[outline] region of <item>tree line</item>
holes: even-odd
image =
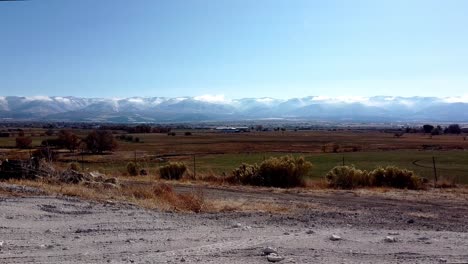
[[[94,130],[89,133],[85,138],[81,138],[70,130],[60,130],[57,135],[57,138],[43,140],[41,143],[41,147],[46,148],[63,148],[67,149],[71,152],[74,152],[79,149],[95,154],[98,153],[102,153],[105,151],[111,151],[115,150],[119,146],[113,135],[110,131],[104,130]],[[31,148],[32,144],[32,139],[29,137],[17,137],[16,140],[16,147],[21,148]]]

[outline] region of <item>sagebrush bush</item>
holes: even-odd
[[[134,162],[129,162],[128,164],[127,162],[126,170],[127,168],[127,173],[131,176],[137,176],[139,173],[139,168],[138,164],[137,164]]]
[[[423,186],[423,179],[417,175],[412,171],[392,166],[382,167],[369,172],[364,170],[357,169],[353,166],[336,166],[326,174],[326,178],[330,187],[348,189],[359,187],[367,187],[371,186],[416,189],[421,189]]]
[[[402,169],[394,166],[388,166],[384,168],[382,167],[374,170],[370,172],[370,174],[374,181],[374,186],[385,186],[398,188],[419,189],[421,188],[423,183],[423,179],[415,174],[414,172],[406,169]]]
[[[281,157],[272,157],[264,161],[259,165],[255,164],[253,165],[243,164],[238,168],[234,170],[228,180],[234,183],[238,183],[248,185],[275,187],[287,188],[301,186],[305,184],[304,179],[312,167],[312,163],[308,162],[302,157],[295,158],[291,156],[285,156]]]
[[[80,171],[80,164],[77,163],[77,162],[73,162],[69,164],[69,169],[76,171]]]
[[[166,179],[173,180],[171,179],[177,180],[181,179],[183,175],[186,171],[187,169],[185,165],[185,164],[178,162],[171,162],[166,165],[160,167],[159,170],[160,176],[161,178]]]
[[[262,185],[259,183],[263,182],[259,179],[258,174],[259,166],[256,164],[252,165],[243,163],[242,165],[241,165],[237,168],[233,170],[231,176],[227,177],[227,181],[234,184],[253,185]]]
[[[259,180],[264,181],[261,185],[265,186],[282,187],[284,188],[301,186],[305,185],[304,179],[312,167],[312,163],[308,162],[302,157],[295,158],[291,156],[285,156],[277,158],[273,157],[266,160],[261,163],[259,169],[258,174],[260,178]]]
[[[328,180],[329,186],[337,188],[349,189],[359,187],[371,186],[373,183],[372,179],[367,171],[357,169],[353,166],[336,166],[329,171],[326,175],[326,179]]]

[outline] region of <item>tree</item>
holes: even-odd
[[[116,149],[117,147],[117,143],[112,133],[108,131],[102,130],[94,130],[86,137],[83,140],[87,150],[93,153],[101,153],[105,151],[112,151]]]
[[[68,130],[61,130],[58,135],[58,141],[60,142],[61,146],[62,147],[66,148],[71,151],[69,152],[74,152],[78,147],[80,143],[80,139],[77,135],[72,132]]]
[[[446,128],[444,132],[450,134],[460,134],[461,132],[461,127],[457,124],[452,124],[450,125]]]
[[[49,129],[44,133],[48,136],[52,136],[54,133],[55,132],[51,129]]]
[[[434,127],[434,126],[427,124],[423,125],[424,134],[425,133],[431,133],[433,131]]]
[[[32,143],[32,139],[29,137],[17,137],[16,140],[16,147],[19,148],[23,148],[21,149],[27,148],[31,148]]]

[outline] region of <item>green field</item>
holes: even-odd
[[[170,161],[183,161],[193,172],[193,157],[195,156],[196,173],[230,174],[233,169],[244,163],[259,163],[268,157],[291,154],[297,156],[303,156],[314,165],[309,175],[310,179],[320,179],[333,167],[342,163],[355,165],[359,169],[371,170],[380,166],[392,165],[412,170],[421,176],[433,180],[432,155],[436,160],[437,172],[439,176],[461,183],[468,183],[468,142],[463,135],[443,135],[435,137],[420,133],[408,134],[396,139],[393,134],[376,131],[303,131],[234,133],[230,134],[193,130],[193,136],[184,136],[184,131],[176,131],[178,136],[169,136],[165,134],[128,134],[139,139],[139,143],[118,140],[119,147],[116,151],[102,155],[87,155],[81,156],[79,152],[70,153],[66,150],[62,150],[57,164],[64,168],[71,162],[80,162],[84,157],[84,169],[97,170],[107,174],[121,175],[126,173],[126,164],[136,157],[140,165],[153,175],[161,164],[156,162],[156,157],[164,157]],[[1,158],[22,153],[23,158],[28,158],[31,150],[15,150],[15,136],[0,139]],[[25,136],[31,136],[35,148],[45,139],[57,138],[55,136],[45,136],[42,129],[25,130]],[[323,146],[331,143],[341,146],[338,153],[323,153]],[[83,139],[91,130],[72,130]],[[347,152],[346,147],[356,147],[357,152]],[[126,133],[120,131],[114,131],[116,136]],[[442,150],[431,151],[431,147]]]
[[[331,168],[337,165],[341,165],[343,161],[348,165],[352,164],[358,168],[369,170],[382,166],[392,165],[412,170],[421,176],[433,179],[432,156],[435,157],[438,176],[439,175],[446,178],[454,178],[457,182],[464,183],[468,183],[468,152],[464,151],[410,151],[400,150],[396,151],[372,152],[332,153],[292,154],[295,156],[303,156],[314,165],[309,177],[316,179],[323,177]],[[257,153],[255,154],[224,154],[199,156],[195,158],[197,171],[202,172],[212,171],[220,174],[224,173],[228,174],[235,168],[243,163],[260,163],[265,157],[285,155],[289,153]],[[193,166],[193,158],[187,158],[183,160],[191,169]],[[423,168],[413,164],[415,160],[419,160],[418,164],[429,168]]]

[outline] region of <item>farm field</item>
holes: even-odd
[[[227,175],[242,163],[255,164],[269,157],[285,155],[302,156],[314,165],[308,177],[315,180],[321,179],[334,166],[343,164],[355,166],[360,169],[370,170],[380,166],[392,165],[411,170],[422,176],[432,180],[434,176],[432,157],[435,158],[438,177],[446,178],[461,183],[468,183],[468,142],[464,135],[448,135],[432,136],[420,133],[406,134],[398,138],[394,134],[370,130],[314,131],[280,131],[237,133],[223,133],[206,130],[175,130],[176,136],[169,136],[165,134],[127,134],[122,131],[113,131],[115,137],[124,134],[140,139],[138,143],[118,140],[119,147],[116,151],[102,155],[83,154],[79,151],[72,153],[62,149],[57,165],[66,168],[70,162],[78,162],[83,169],[99,171],[117,176],[125,174],[127,161],[136,161],[151,174],[155,173],[158,167],[168,161],[180,161],[185,163],[191,173],[195,168],[196,174],[206,174]],[[13,155],[27,157],[31,151],[14,149],[15,137],[0,138],[1,154],[4,158]],[[44,136],[44,131],[37,129],[24,132],[33,139],[33,147],[38,147],[43,140],[54,138],[54,136]],[[91,130],[73,130],[79,137],[85,137]],[[331,149],[322,149],[331,145],[338,145],[337,153],[333,153]],[[188,131],[192,133],[189,137],[184,134]]]

